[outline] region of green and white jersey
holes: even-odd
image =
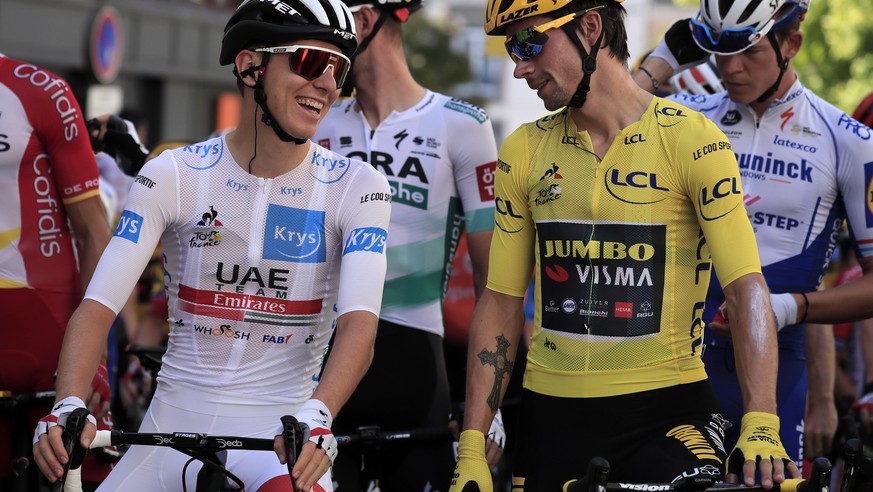
[[[496,145],[491,123],[483,110],[465,101],[428,91],[420,102],[403,112],[393,112],[376,128],[370,128],[355,98],[334,103],[312,140],[340,154],[368,162],[387,177],[391,190],[392,209],[387,248],[388,267],[380,319],[443,335],[442,301],[448,281],[452,258],[462,231],[465,227],[468,233],[493,229],[494,205],[493,181],[496,159]]]

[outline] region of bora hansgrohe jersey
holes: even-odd
[[[484,111],[469,103],[427,90],[420,102],[403,112],[392,112],[375,129],[370,128],[355,98],[335,103],[312,140],[341,154],[368,162],[387,177],[392,191],[391,233],[388,242],[388,264],[381,319],[443,336],[442,302],[448,283],[452,259],[463,229],[470,233],[493,229],[494,204],[493,183],[497,148],[490,121]]]

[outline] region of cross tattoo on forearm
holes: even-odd
[[[499,405],[500,395],[500,391],[504,375],[512,373],[514,363],[507,356],[510,344],[506,338],[502,335],[495,336],[497,343],[497,351],[491,352],[484,348],[478,355],[482,365],[490,365],[495,367],[495,381],[487,400],[489,406],[493,413],[497,411]]]

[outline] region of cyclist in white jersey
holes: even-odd
[[[754,228],[779,330],[780,364],[777,387],[782,440],[790,457],[800,463],[804,455],[810,458],[828,453],[837,422],[833,396],[833,335],[827,327],[806,327],[805,322],[832,323],[873,315],[873,274],[873,198],[870,194],[873,181],[873,132],[802,85],[790,62],[800,49],[803,37],[798,28],[809,6],[809,0],[702,0],[698,17],[677,22],[634,77],[645,89],[668,79],[675,69],[702,62],[713,52],[727,91],[712,95],[675,95],[676,100],[707,115],[727,134],[737,156],[745,197],[745,204]],[[707,371],[718,391],[727,418],[734,421],[741,410],[735,368],[730,362],[732,349],[727,322],[716,321],[705,334]],[[855,283],[816,292],[837,242],[843,220],[847,221],[865,275]],[[711,323],[724,299],[718,281],[714,278],[707,299],[706,321]],[[737,436],[729,432],[727,446]]]
[[[225,27],[219,62],[233,65],[242,96],[241,119],[236,132],[164,153],[148,163],[136,178],[118,226],[83,301],[69,325],[58,370],[58,402],[36,431],[34,451],[39,468],[53,481],[60,476],[60,417],[78,406],[96,364],[99,344],[160,240],[162,245],[171,332],[155,396],[140,430],[150,432],[178,431],[271,438],[280,434],[280,416],[291,413],[311,431],[292,473],[295,488],[310,491],[332,491],[329,468],[337,450],[330,424],[370,364],[386,266],[385,245],[390,209],[390,190],[384,177],[362,162],[340,156],[308,141],[339,92],[357,44],[351,12],[337,0],[286,0],[280,3],[251,0],[242,3]],[[99,489],[132,491],[183,490],[183,476],[192,491],[199,466],[193,463],[183,475],[188,455],[159,448],[133,447]],[[279,460],[257,452],[228,451],[226,467],[253,491],[272,492],[291,489],[280,435],[275,439]],[[334,358],[321,368],[330,337],[335,334]],[[83,431],[83,446],[95,435],[90,425]]]
[[[413,79],[406,62],[402,42],[402,23],[423,4],[421,0],[344,0],[354,13],[360,41],[352,73],[356,96],[335,104],[312,140],[344,155],[366,161],[389,179],[393,203],[387,254],[388,267],[373,364],[337,421],[337,432],[352,431],[362,424],[397,430],[446,425],[451,407],[442,343],[443,331],[442,300],[448,282],[451,262],[462,230],[466,229],[477,292],[484,287],[494,215],[493,177],[497,151],[490,120],[480,107],[430,91]],[[384,450],[382,459],[383,491],[446,490],[454,461],[450,442],[398,445]],[[335,471],[340,491],[356,489],[356,479],[345,472],[360,469],[359,458],[344,452],[339,458]]]

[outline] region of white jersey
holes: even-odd
[[[703,113],[717,124],[729,138],[739,162],[745,205],[755,231],[765,278],[773,293],[812,291],[817,288],[832,255],[842,222],[846,218],[859,256],[873,256],[873,132],[807,89],[797,80],[781,99],[774,100],[759,119],[748,105],[733,103],[724,92],[710,96],[674,95],[674,99]],[[724,294],[714,281],[707,300],[708,321],[721,303]],[[791,329],[780,331],[780,342],[786,342]],[[703,141],[699,152],[706,153],[709,146]]]
[[[263,401],[282,401],[299,405],[312,395],[337,316],[360,309],[378,315],[386,266],[385,246],[390,210],[390,192],[386,179],[363,162],[343,157],[311,143],[307,157],[293,171],[269,180],[246,173],[230,155],[224,136],[166,152],[148,163],[137,176],[114,235],[100,261],[86,295],[118,313],[158,244],[161,240],[169,311],[170,337],[159,378],[223,392],[226,403],[251,401],[254,396]]]
[[[442,302],[451,270],[451,262],[464,226],[468,233],[492,230],[494,222],[493,176],[496,164],[497,149],[490,121],[484,111],[472,104],[428,90],[421,102],[403,112],[393,112],[375,129],[370,128],[355,99],[349,99],[335,103],[313,137],[314,141],[341,154],[368,162],[388,178],[392,195],[392,211],[388,244],[388,264],[381,319],[443,336]]]

